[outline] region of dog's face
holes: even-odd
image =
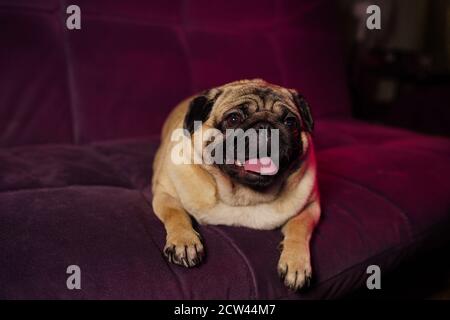
[[[294,91],[267,83],[259,79],[234,82],[208,91],[192,100],[185,118],[184,126],[192,137],[199,131],[203,132],[208,129],[212,128],[221,133],[221,139],[207,140],[203,142],[203,147],[220,142],[223,149],[220,156],[223,161],[213,164],[225,176],[232,180],[234,184],[239,184],[250,188],[256,191],[263,192],[271,187],[284,181],[288,175],[298,169],[301,163],[302,155],[306,151],[307,145],[306,137],[312,131],[313,123],[309,108],[305,100]],[[202,130],[194,126],[195,121],[202,121]]]

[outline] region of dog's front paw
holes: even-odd
[[[302,251],[297,247],[287,246],[285,245],[282,251],[278,265],[278,273],[286,286],[290,289],[296,291],[305,288],[309,287],[311,281],[312,275],[312,270],[311,268],[309,251],[307,250]]]
[[[201,241],[198,233],[193,230],[187,230],[189,231],[177,232],[177,234],[168,236],[164,250],[164,254],[169,262],[188,267],[193,267],[199,264],[202,260],[204,256],[204,247]]]

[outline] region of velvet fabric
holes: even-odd
[[[367,265],[376,264],[387,274],[411,256],[443,244],[450,229],[450,142],[448,138],[428,136],[353,120],[349,115],[349,104],[332,3],[328,1],[195,1],[76,1],[82,11],[82,30],[65,30],[66,1],[50,0],[32,1],[0,0],[0,209],[0,298],[13,299],[105,299],[110,298],[179,299],[294,299],[337,298],[365,285]],[[173,106],[182,99],[202,89],[236,79],[259,77],[300,90],[310,101],[316,121],[314,140],[317,153],[319,186],[323,211],[322,218],[311,242],[314,281],[310,291],[295,293],[285,288],[276,274],[280,230],[264,231],[222,226],[197,226],[205,241],[207,258],[199,268],[188,269],[170,264],[162,258],[165,235],[163,226],[152,212],[150,187],[152,160],[159,143],[158,134],[164,119]],[[81,267],[81,290],[68,290],[66,269],[70,264]]]
[[[68,30],[65,25],[67,1],[49,0],[0,0],[0,44],[0,129],[0,146],[51,143],[87,143],[98,140],[143,137],[159,134],[164,120],[174,105],[189,96],[208,88],[238,79],[259,77],[278,84],[298,89],[307,96],[316,117],[349,115],[348,93],[345,86],[342,56],[339,52],[333,14],[334,4],[329,1],[294,1],[280,0],[242,1],[238,0],[216,1],[159,1],[81,0],[76,3],[81,8],[81,30]]]

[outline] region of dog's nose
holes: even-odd
[[[268,130],[273,129],[273,126],[268,122],[259,122],[257,123],[252,127],[256,130],[264,129]]]
[[[273,125],[270,123],[266,121],[263,121],[256,123],[253,127],[257,132],[259,144],[260,147],[264,145],[266,146],[264,147],[270,149],[271,138],[272,134],[271,130],[274,129]]]

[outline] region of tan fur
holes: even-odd
[[[287,178],[285,182],[264,193],[257,192],[245,186],[234,183],[216,166],[200,164],[173,164],[170,157],[175,142],[170,140],[173,130],[183,127],[183,122],[192,97],[181,102],[170,114],[163,128],[161,145],[155,157],[153,168],[153,206],[155,213],[164,224],[167,232],[165,253],[172,262],[189,267],[199,263],[203,255],[203,247],[198,234],[192,227],[190,216],[194,217],[199,223],[242,226],[259,229],[271,229],[283,226],[284,241],[278,269],[286,285],[293,289],[298,289],[307,284],[311,275],[311,269],[309,249],[309,241],[314,228],[320,217],[320,209],[316,184],[316,167],[311,138],[305,131],[301,136],[306,157],[301,167]],[[261,104],[260,97],[246,94],[254,87],[273,88],[279,95],[271,102],[266,102],[266,108],[271,108],[267,112],[277,112],[281,104],[288,106],[291,111],[298,115],[297,107],[290,101],[288,89],[276,86],[259,79],[233,82],[218,88],[222,92],[216,101],[210,116],[201,129],[213,128],[225,113],[238,103],[247,102],[256,109],[256,103]],[[199,134],[197,130],[193,136]]]

